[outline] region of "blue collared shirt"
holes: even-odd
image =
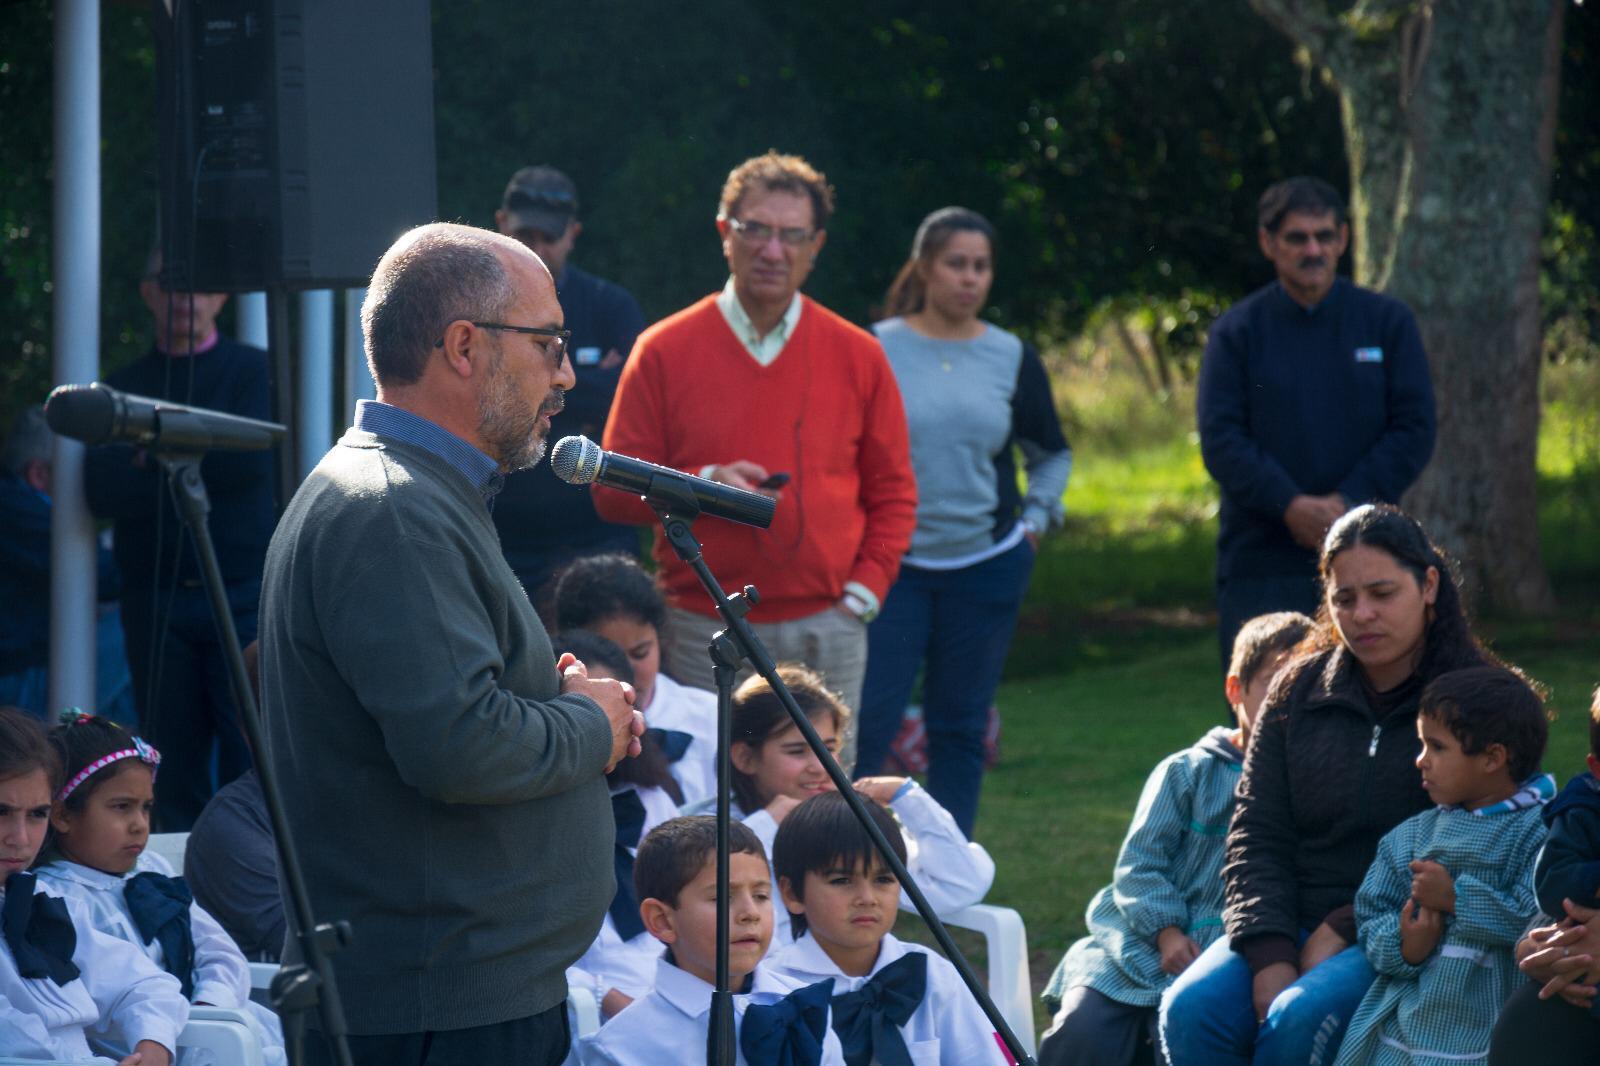
[[[357,404],[354,425],[356,429],[423,448],[442,459],[464,476],[482,495],[486,505],[490,505],[505,481],[496,460],[461,438],[429,420],[404,409],[378,401],[362,399]]]

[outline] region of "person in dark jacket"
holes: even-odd
[[[97,518],[113,520],[115,558],[123,579],[122,620],[142,735],[164,755],[155,790],[157,824],[163,832],[188,831],[215,789],[247,770],[252,762],[233,699],[226,657],[202,579],[198,557],[172,501],[163,470],[150,453],[129,443],[92,447],[86,454],[84,481],[89,506]],[[258,419],[270,417],[270,378],[267,352],[223,337],[215,325],[227,295],[168,291],[160,280],[161,258],[157,252],[150,255],[138,290],[152,317],[154,342],[148,354],[106,376],[106,384],[126,392]],[[212,505],[207,520],[239,642],[255,639],[262,567],[276,519],[272,451],[213,451],[204,456],[199,469]]]
[[[1548,840],[1537,864],[1535,876],[1536,889],[1543,913],[1553,916],[1562,916],[1564,900],[1569,900],[1588,909],[1600,908],[1600,688],[1596,688],[1590,712],[1590,752],[1587,757],[1588,771],[1573,778],[1543,813],[1549,832]]]
[[[1259,199],[1258,242],[1278,278],[1232,307],[1210,330],[1199,378],[1197,417],[1203,461],[1220,489],[1216,582],[1220,655],[1226,665],[1238,627],[1247,619],[1272,611],[1314,612],[1317,597],[1317,552],[1328,528],[1345,510],[1367,502],[1396,503],[1425,467],[1434,448],[1436,415],[1428,363],[1412,312],[1395,298],[1354,285],[1336,273],[1349,239],[1343,202],[1333,187],[1315,178],[1297,177],[1273,185]]]
[[[1420,694],[1427,682],[1447,671],[1494,662],[1471,633],[1449,563],[1414,519],[1387,505],[1364,505],[1339,518],[1324,541],[1319,568],[1324,592],[1316,628],[1274,684],[1248,750],[1227,843],[1225,937],[1212,944],[1168,990],[1161,1007],[1161,1036],[1171,1066],[1333,1061],[1342,1032],[1375,976],[1357,942],[1352,902],[1383,834],[1430,804],[1415,764],[1420,745],[1415,724]]]

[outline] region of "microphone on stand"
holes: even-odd
[[[62,386],[53,390],[45,404],[46,422],[55,433],[90,444],[129,443],[153,450],[194,453],[212,450],[258,450],[272,447],[287,433],[281,424],[125,393],[100,383]]]
[[[602,484],[670,507],[674,496],[660,493],[660,487],[671,485],[692,495],[699,506],[702,514],[764,529],[771,525],[777,500],[763,494],[737,488],[638,459],[603,450],[584,436],[566,436],[556,443],[550,454],[550,464],[557,477],[571,484]]]

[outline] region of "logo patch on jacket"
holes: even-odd
[[[1383,349],[1379,347],[1362,347],[1355,349],[1354,356],[1356,363],[1383,363]]]

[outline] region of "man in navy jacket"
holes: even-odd
[[[1279,610],[1313,611],[1319,602],[1315,568],[1323,535],[1343,511],[1366,502],[1396,502],[1425,467],[1435,444],[1435,407],[1427,360],[1413,316],[1401,302],[1338,277],[1335,270],[1349,240],[1344,204],[1332,187],[1315,178],[1297,177],[1278,183],[1264,192],[1258,208],[1260,248],[1277,271],[1277,279],[1234,306],[1212,327],[1199,380],[1198,420],[1203,460],[1222,491],[1216,580],[1220,646],[1225,663],[1238,628],[1254,615]]]

